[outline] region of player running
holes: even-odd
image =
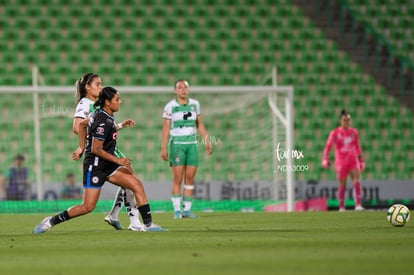
[[[339,211],[345,211],[345,196],[347,178],[349,174],[353,183],[353,195],[355,202],[355,210],[359,211],[364,210],[361,204],[361,195],[360,172],[364,170],[365,166],[359,141],[358,133],[356,129],[350,127],[351,119],[351,115],[346,110],[342,110],[340,114],[340,126],[331,131],[328,138],[324,151],[322,165],[325,169],[330,166],[329,156],[331,148],[334,144],[335,148],[335,168],[336,174],[339,184],[337,195],[339,203]]]
[[[73,130],[75,134],[79,134],[79,129],[81,122],[90,116],[95,111],[94,104],[97,99],[102,88],[102,83],[101,79],[97,74],[91,73],[85,73],[76,83],[76,92],[75,96],[78,103],[75,112],[73,122]],[[123,188],[119,188],[116,193],[113,206],[110,212],[104,219],[105,222],[118,230],[122,230],[123,229],[119,221],[118,217],[123,205],[125,205],[130,222],[128,229],[138,231],[140,231],[142,225],[139,219],[138,210],[137,211],[134,195],[131,190],[124,190]],[[133,126],[129,120],[125,120],[121,123],[116,124],[118,130],[124,127]],[[120,157],[126,157],[117,147],[115,150],[115,156]],[[83,127],[87,127],[87,122],[86,120]]]
[[[141,231],[165,231],[167,230],[153,223],[151,212],[144,189],[142,182],[136,176],[133,172],[130,158],[119,158],[115,156],[116,143],[118,131],[113,117],[114,113],[118,111],[122,102],[118,91],[111,87],[104,87],[100,93],[98,99],[94,105],[95,108],[100,108],[89,118],[87,140],[84,139],[85,131],[85,127],[80,127],[78,138],[80,150],[76,150],[73,154],[73,159],[77,160],[81,158],[83,151],[85,151],[85,156],[83,164],[84,177],[83,175],[84,196],[82,204],[71,207],[64,211],[52,217],[46,217],[35,227],[33,233],[37,234],[46,232],[56,225],[69,220],[92,212],[96,206],[103,184],[107,181],[122,187],[133,191],[144,225]]]
[[[213,150],[208,139],[207,133],[201,119],[199,102],[188,97],[189,89],[189,85],[187,81],[183,80],[179,80],[175,83],[174,90],[177,99],[171,100],[164,108],[161,150],[161,158],[166,161],[168,160],[171,167],[173,176],[172,191],[172,203],[174,211],[174,219],[187,218],[198,218],[191,211],[194,186],[194,179],[198,165],[198,156],[197,129],[200,134],[205,144],[205,150],[210,156]],[[183,197],[181,197],[181,190],[183,179],[184,183]],[[181,211],[181,206],[182,200],[184,205],[183,211]],[[170,135],[170,141],[167,140]],[[168,153],[167,150],[167,142],[168,144]]]

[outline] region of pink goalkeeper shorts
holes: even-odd
[[[349,161],[347,162],[335,162],[335,168],[336,176],[338,180],[342,179],[346,179],[349,173],[349,172],[354,170],[359,171],[359,165],[358,161]]]

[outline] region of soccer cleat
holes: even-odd
[[[182,217],[181,211],[177,210],[178,211],[174,211],[174,219],[181,219]]]
[[[366,209],[360,205],[358,205],[354,207],[356,208],[353,210],[358,211],[362,211]]]
[[[192,211],[186,210],[188,211],[183,211],[182,216],[182,218],[193,218],[191,219],[195,218],[199,218],[200,217],[196,215],[191,212]]]
[[[345,212],[347,210],[344,208],[339,208],[339,212]]]
[[[48,231],[52,228],[52,226],[50,222],[51,217],[46,217],[34,228],[33,233],[36,234],[44,233]]]
[[[168,229],[160,227],[159,225],[153,223],[149,226],[145,226],[143,227],[143,231],[148,232],[159,232],[168,231]]]
[[[145,226],[140,224],[141,225],[134,225],[130,224],[128,228],[128,230],[135,231],[143,232],[146,231],[145,228]]]
[[[107,224],[112,226],[113,227],[117,230],[123,230],[123,229],[119,221],[117,220],[113,220],[110,215],[107,215],[104,219],[104,220]]]

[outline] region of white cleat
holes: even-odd
[[[52,228],[52,226],[50,222],[51,217],[46,217],[34,228],[33,233],[36,234],[44,233],[48,231]]]
[[[141,224],[135,225],[130,224],[128,228],[128,230],[141,232],[145,232],[146,230],[145,231],[145,226]]]
[[[366,209],[360,205],[358,205],[354,207],[356,208],[353,210],[358,211],[363,211]]]
[[[144,230],[142,231],[149,232],[159,232],[168,231],[168,229],[160,227],[159,225],[153,223],[149,226],[144,226],[143,228]]]
[[[119,221],[117,220],[111,219],[113,218],[109,215],[107,215],[104,219],[104,220],[107,224],[112,226],[113,227],[117,230],[121,230],[123,229]]]

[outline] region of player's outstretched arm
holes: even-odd
[[[120,123],[116,124],[117,130],[119,130],[123,128],[132,127],[135,125],[135,121],[131,119],[126,119],[124,120]]]

